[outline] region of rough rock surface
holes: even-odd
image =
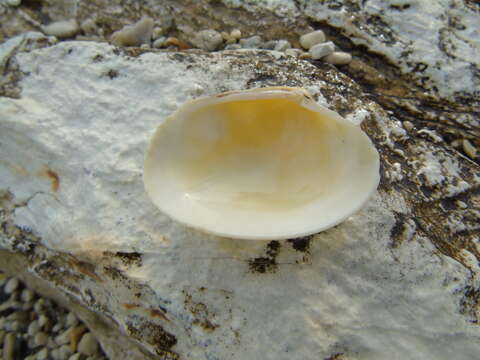
[[[479,166],[449,146],[421,122],[408,118],[413,124],[407,132],[395,114],[384,110],[364,89],[331,65],[310,63],[270,51],[178,52],[145,51],[135,48],[124,50],[102,43],[64,42],[54,45],[36,33],[12,39],[0,46],[0,56],[13,96],[0,98],[0,200],[0,266],[68,303],[96,333],[103,348],[113,359],[130,350],[129,358],[188,359],[435,359],[473,359],[480,350],[478,262]],[[273,85],[304,86],[320,102],[362,125],[380,152],[382,181],[377,193],[364,209],[337,227],[311,237],[284,241],[241,241],[210,236],[179,225],[157,211],[145,196],[141,179],[143,155],[150,136],[159,122],[186,100],[223,91]]]

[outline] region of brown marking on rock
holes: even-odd
[[[46,171],[46,174],[49,179],[50,179],[51,183],[52,190],[55,192],[57,192],[59,188],[60,184],[60,179],[57,173],[51,169],[48,168]]]
[[[131,303],[124,303],[123,306],[128,310],[130,310],[140,307],[140,305]]]
[[[163,310],[154,309],[150,309],[150,316],[153,318],[160,318],[167,321],[171,321],[165,316],[165,314]]]
[[[277,265],[276,258],[280,250],[281,246],[279,241],[272,241],[267,244],[266,252],[265,256],[254,258],[249,260],[249,267],[252,272],[263,273],[261,274],[269,272],[272,273],[276,271]]]
[[[192,48],[191,47],[191,46],[185,42],[174,37],[168,37],[164,44],[166,47],[170,46],[174,46],[179,48],[180,50],[184,50]]]

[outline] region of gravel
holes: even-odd
[[[102,351],[95,336],[81,322],[74,313],[70,312],[48,299],[41,298],[34,292],[27,288],[15,277],[7,278],[0,272],[0,360],[14,360],[18,359],[31,360],[103,360],[107,359]],[[27,304],[29,309],[24,309]]]

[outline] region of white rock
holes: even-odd
[[[240,29],[235,29],[231,31],[230,35],[233,39],[238,40],[240,39],[242,34]]]
[[[161,36],[163,37],[160,37],[154,41],[152,45],[154,49],[155,48],[160,48],[165,45],[164,44],[167,39],[168,38]]]
[[[318,30],[302,35],[299,40],[302,47],[308,50],[309,49],[313,46],[317,44],[323,43],[326,40],[324,32],[321,30]]]
[[[297,57],[304,52],[300,49],[295,48],[285,49],[285,54],[289,56]]]
[[[79,360],[81,356],[81,354],[80,353],[76,353],[72,355],[67,359],[70,360]]]
[[[333,53],[335,49],[335,45],[331,42],[325,42],[327,43],[322,43],[314,45],[309,49],[309,54],[311,55],[312,59],[317,60],[322,58]]]
[[[161,37],[164,33],[164,30],[160,27],[155,27],[152,32],[152,40],[156,40]]]
[[[27,332],[31,336],[33,336],[40,331],[41,326],[39,324],[38,320],[34,320],[29,324]]]
[[[208,51],[213,51],[217,49],[223,42],[223,38],[221,34],[214,30],[202,30],[194,35],[192,42],[195,46],[201,49]]]
[[[14,7],[16,7],[20,5],[21,4],[21,0],[6,0],[7,5]]]
[[[147,17],[144,17],[136,23],[132,25],[128,25],[120,30],[113,33],[111,39],[112,43],[116,45],[123,46],[139,46],[143,44],[150,43],[152,35],[154,23],[153,20]]]
[[[242,39],[241,38],[239,42],[242,47],[243,48],[254,49],[259,48],[262,43],[262,39],[260,36],[256,35],[251,37]]]
[[[38,320],[38,324],[40,327],[41,328],[47,324],[49,320],[44,314],[43,314],[39,316]]]
[[[21,294],[21,300],[28,303],[32,301],[33,300],[35,295],[34,292],[28,289],[24,289]]]
[[[58,38],[66,38],[75,36],[80,29],[75,19],[69,19],[71,20],[66,20],[54,22],[42,27],[43,32],[48,35],[55,36]]]
[[[79,322],[77,318],[73,312],[69,312],[65,320],[65,326],[69,328],[72,327],[76,326],[78,323]]]
[[[68,359],[71,354],[72,356],[72,350],[71,350],[69,345],[62,345],[58,350],[58,356],[59,360],[64,360]]]
[[[87,19],[81,23],[80,27],[83,32],[88,35],[94,35],[98,33],[98,27],[95,20],[91,18],[89,18]]]
[[[474,158],[477,156],[477,150],[468,139],[464,139],[462,143],[463,148],[465,152],[469,157]]]
[[[171,349],[182,358],[205,359],[257,359],[260,350],[263,359],[315,360],[328,358],[339,352],[346,352],[348,357],[371,359],[416,359],[420,355],[428,359],[456,358],[460,360],[475,358],[480,351],[480,328],[469,321],[461,306],[465,288],[472,277],[471,270],[438,252],[423,231],[393,250],[390,234],[397,224],[397,213],[408,214],[408,206],[388,192],[379,192],[360,212],[337,227],[317,235],[309,243],[308,251],[296,251],[291,242],[248,242],[212,237],[174,222],[158,212],[145,196],[141,179],[144,152],[153,129],[181,104],[201,85],[207,96],[221,91],[266,85],[242,50],[238,60],[235,54],[219,52],[203,55],[184,53],[147,53],[134,60],[115,54],[114,47],[104,43],[62,42],[54,46],[17,54],[14,58],[24,75],[19,84],[23,90],[19,99],[0,97],[1,120],[0,189],[10,189],[16,204],[28,201],[28,206],[16,208],[11,220],[21,228],[34,229],[34,234],[60,261],[72,253],[93,264],[101,258],[102,265],[95,269],[102,282],[85,275],[73,284],[80,291],[77,295],[59,283],[51,289],[67,292],[79,302],[107,309],[109,315],[122,329],[154,323],[178,341]],[[282,74],[288,70],[296,84],[306,87],[315,86],[319,93],[331,85],[311,75],[317,71],[313,65],[286,56],[273,68]],[[138,252],[138,262],[126,266],[115,256],[115,263],[104,254],[108,252]],[[49,179],[34,175],[47,164],[58,174],[61,183],[55,193]],[[103,264],[115,266],[118,262],[127,280],[109,278],[103,271]],[[252,62],[260,61],[270,71],[271,56],[259,51],[251,57]],[[147,310],[160,305],[166,309],[165,318],[149,319]],[[113,81],[103,76],[111,68],[123,73]],[[207,320],[220,326],[206,331],[199,324]],[[0,235],[0,247],[11,248],[9,240]],[[250,265],[265,264],[263,273],[255,272]],[[146,307],[128,310],[125,305],[137,303]],[[382,118],[372,110],[370,114],[378,125]],[[18,173],[18,166],[32,173],[27,177]],[[149,352],[155,346],[141,338]],[[185,59],[192,60],[192,70],[187,70]],[[272,248],[279,252],[272,262]],[[64,56],[71,48],[76,56]],[[64,274],[75,274],[75,266]],[[103,61],[92,61],[99,54]],[[141,300],[133,295],[141,292]]]
[[[352,59],[352,58],[351,54],[344,52],[334,52],[329,55],[325,56],[323,60],[326,62],[336,65],[345,65],[350,63]]]
[[[291,45],[289,41],[285,40],[279,40],[276,44],[274,48],[275,51],[279,51],[283,52],[291,48]]]
[[[42,348],[36,355],[36,359],[39,360],[45,360],[47,359],[49,354],[49,350],[46,348]]]
[[[12,279],[9,279],[4,288],[5,293],[8,294],[12,294],[18,287],[20,283],[18,279],[14,277],[10,278]]]
[[[78,352],[87,356],[95,355],[98,351],[98,343],[94,336],[91,332],[86,332],[82,337],[78,345]]]

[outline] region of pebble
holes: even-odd
[[[21,293],[21,300],[24,302],[28,302],[26,303],[33,301],[34,297],[34,292],[28,289],[24,289]]]
[[[211,30],[203,30],[199,32],[193,37],[192,42],[195,46],[201,49],[208,51],[214,51],[223,43],[223,39],[222,35],[218,32],[210,29]]]
[[[6,284],[5,283],[4,292],[7,294],[11,294],[17,289],[19,285],[19,281],[17,278],[13,277],[9,280],[8,280]]]
[[[81,355],[80,353],[76,353],[74,354],[67,359],[69,360],[80,360]]]
[[[404,121],[402,125],[403,125],[404,129],[408,131],[412,131],[414,128],[414,124],[409,121]]]
[[[352,59],[352,58],[351,54],[344,52],[333,52],[332,54],[328,55],[324,58],[324,61],[335,65],[345,65],[350,63]]]
[[[476,149],[468,139],[464,139],[462,142],[462,145],[465,152],[469,157],[474,158],[477,156],[477,151]]]
[[[45,300],[42,298],[41,298],[37,300],[34,305],[34,311],[38,313],[40,313],[45,304]]]
[[[294,48],[290,48],[285,50],[285,54],[288,56],[298,57],[302,52],[302,50]]]
[[[47,317],[43,314],[41,315],[40,315],[38,319],[38,323],[40,327],[41,328],[45,326],[48,322],[49,321]]]
[[[40,331],[41,326],[39,324],[38,320],[34,320],[29,324],[28,329],[27,331],[30,336],[33,336]]]
[[[325,42],[326,38],[324,33],[322,30],[318,30],[302,35],[300,38],[300,43],[302,47],[308,50],[313,46],[317,44]]]
[[[72,353],[72,351],[68,345],[62,345],[58,350],[59,360],[63,360],[68,358]]]
[[[191,47],[186,43],[174,37],[168,37],[165,42],[164,45],[165,47],[174,46],[180,49],[187,49]]]
[[[38,360],[44,360],[48,358],[49,353],[48,348],[47,349],[46,347],[42,349],[37,353],[36,358]]]
[[[240,30],[239,29],[235,29],[231,31],[230,35],[233,39],[238,40],[241,38],[241,34],[242,35]]]
[[[80,24],[80,27],[83,32],[88,35],[93,35],[98,33],[98,27],[94,19],[88,18],[90,19],[87,19]]]
[[[90,356],[95,354],[98,350],[98,343],[92,333],[88,332],[89,333],[84,334],[78,345],[78,352],[85,355]]]
[[[311,55],[312,59],[317,60],[322,58],[333,53],[335,49],[335,46],[333,42],[324,42],[326,43],[317,44],[313,46],[309,49],[309,54]]]
[[[166,37],[162,36],[163,37],[160,37],[154,41],[152,45],[154,47],[152,48],[157,48],[157,49],[162,47],[162,45],[163,47],[166,40]]]
[[[225,50],[237,50],[242,48],[242,46],[238,44],[229,44],[225,46]]]
[[[47,344],[48,340],[48,335],[43,332],[38,332],[34,337],[34,344],[37,346],[43,346]]]
[[[239,41],[242,48],[253,49],[259,48],[262,43],[262,39],[260,36],[256,35],[251,37],[243,39],[242,39]]]
[[[145,43],[150,43],[150,41],[152,36],[154,21],[146,16],[139,21],[132,25],[127,25],[120,30],[113,33],[111,39],[112,43],[116,45],[123,46],[139,46]]]
[[[291,45],[289,41],[285,40],[278,40],[274,48],[275,51],[279,51],[282,52],[286,51],[286,50],[291,48]]]
[[[75,19],[69,19],[71,20],[66,20],[54,22],[42,27],[43,32],[47,35],[55,36],[58,38],[65,38],[72,37],[77,34],[80,29]]]
[[[7,333],[4,339],[3,350],[3,359],[6,360],[13,360],[15,359],[14,354],[16,339],[15,333]]]
[[[72,327],[77,325],[79,321],[78,320],[74,313],[70,312],[69,312],[65,320],[65,326],[68,328]]]
[[[21,0],[8,0],[6,1],[7,5],[14,7],[16,7],[20,5],[21,4]]]
[[[152,39],[155,40],[159,39],[164,33],[164,32],[163,28],[159,27],[155,27],[152,32]]]
[[[66,344],[70,342],[70,334],[73,329],[71,328],[66,330],[57,336],[55,338],[55,343],[59,345],[59,346],[62,345]]]

